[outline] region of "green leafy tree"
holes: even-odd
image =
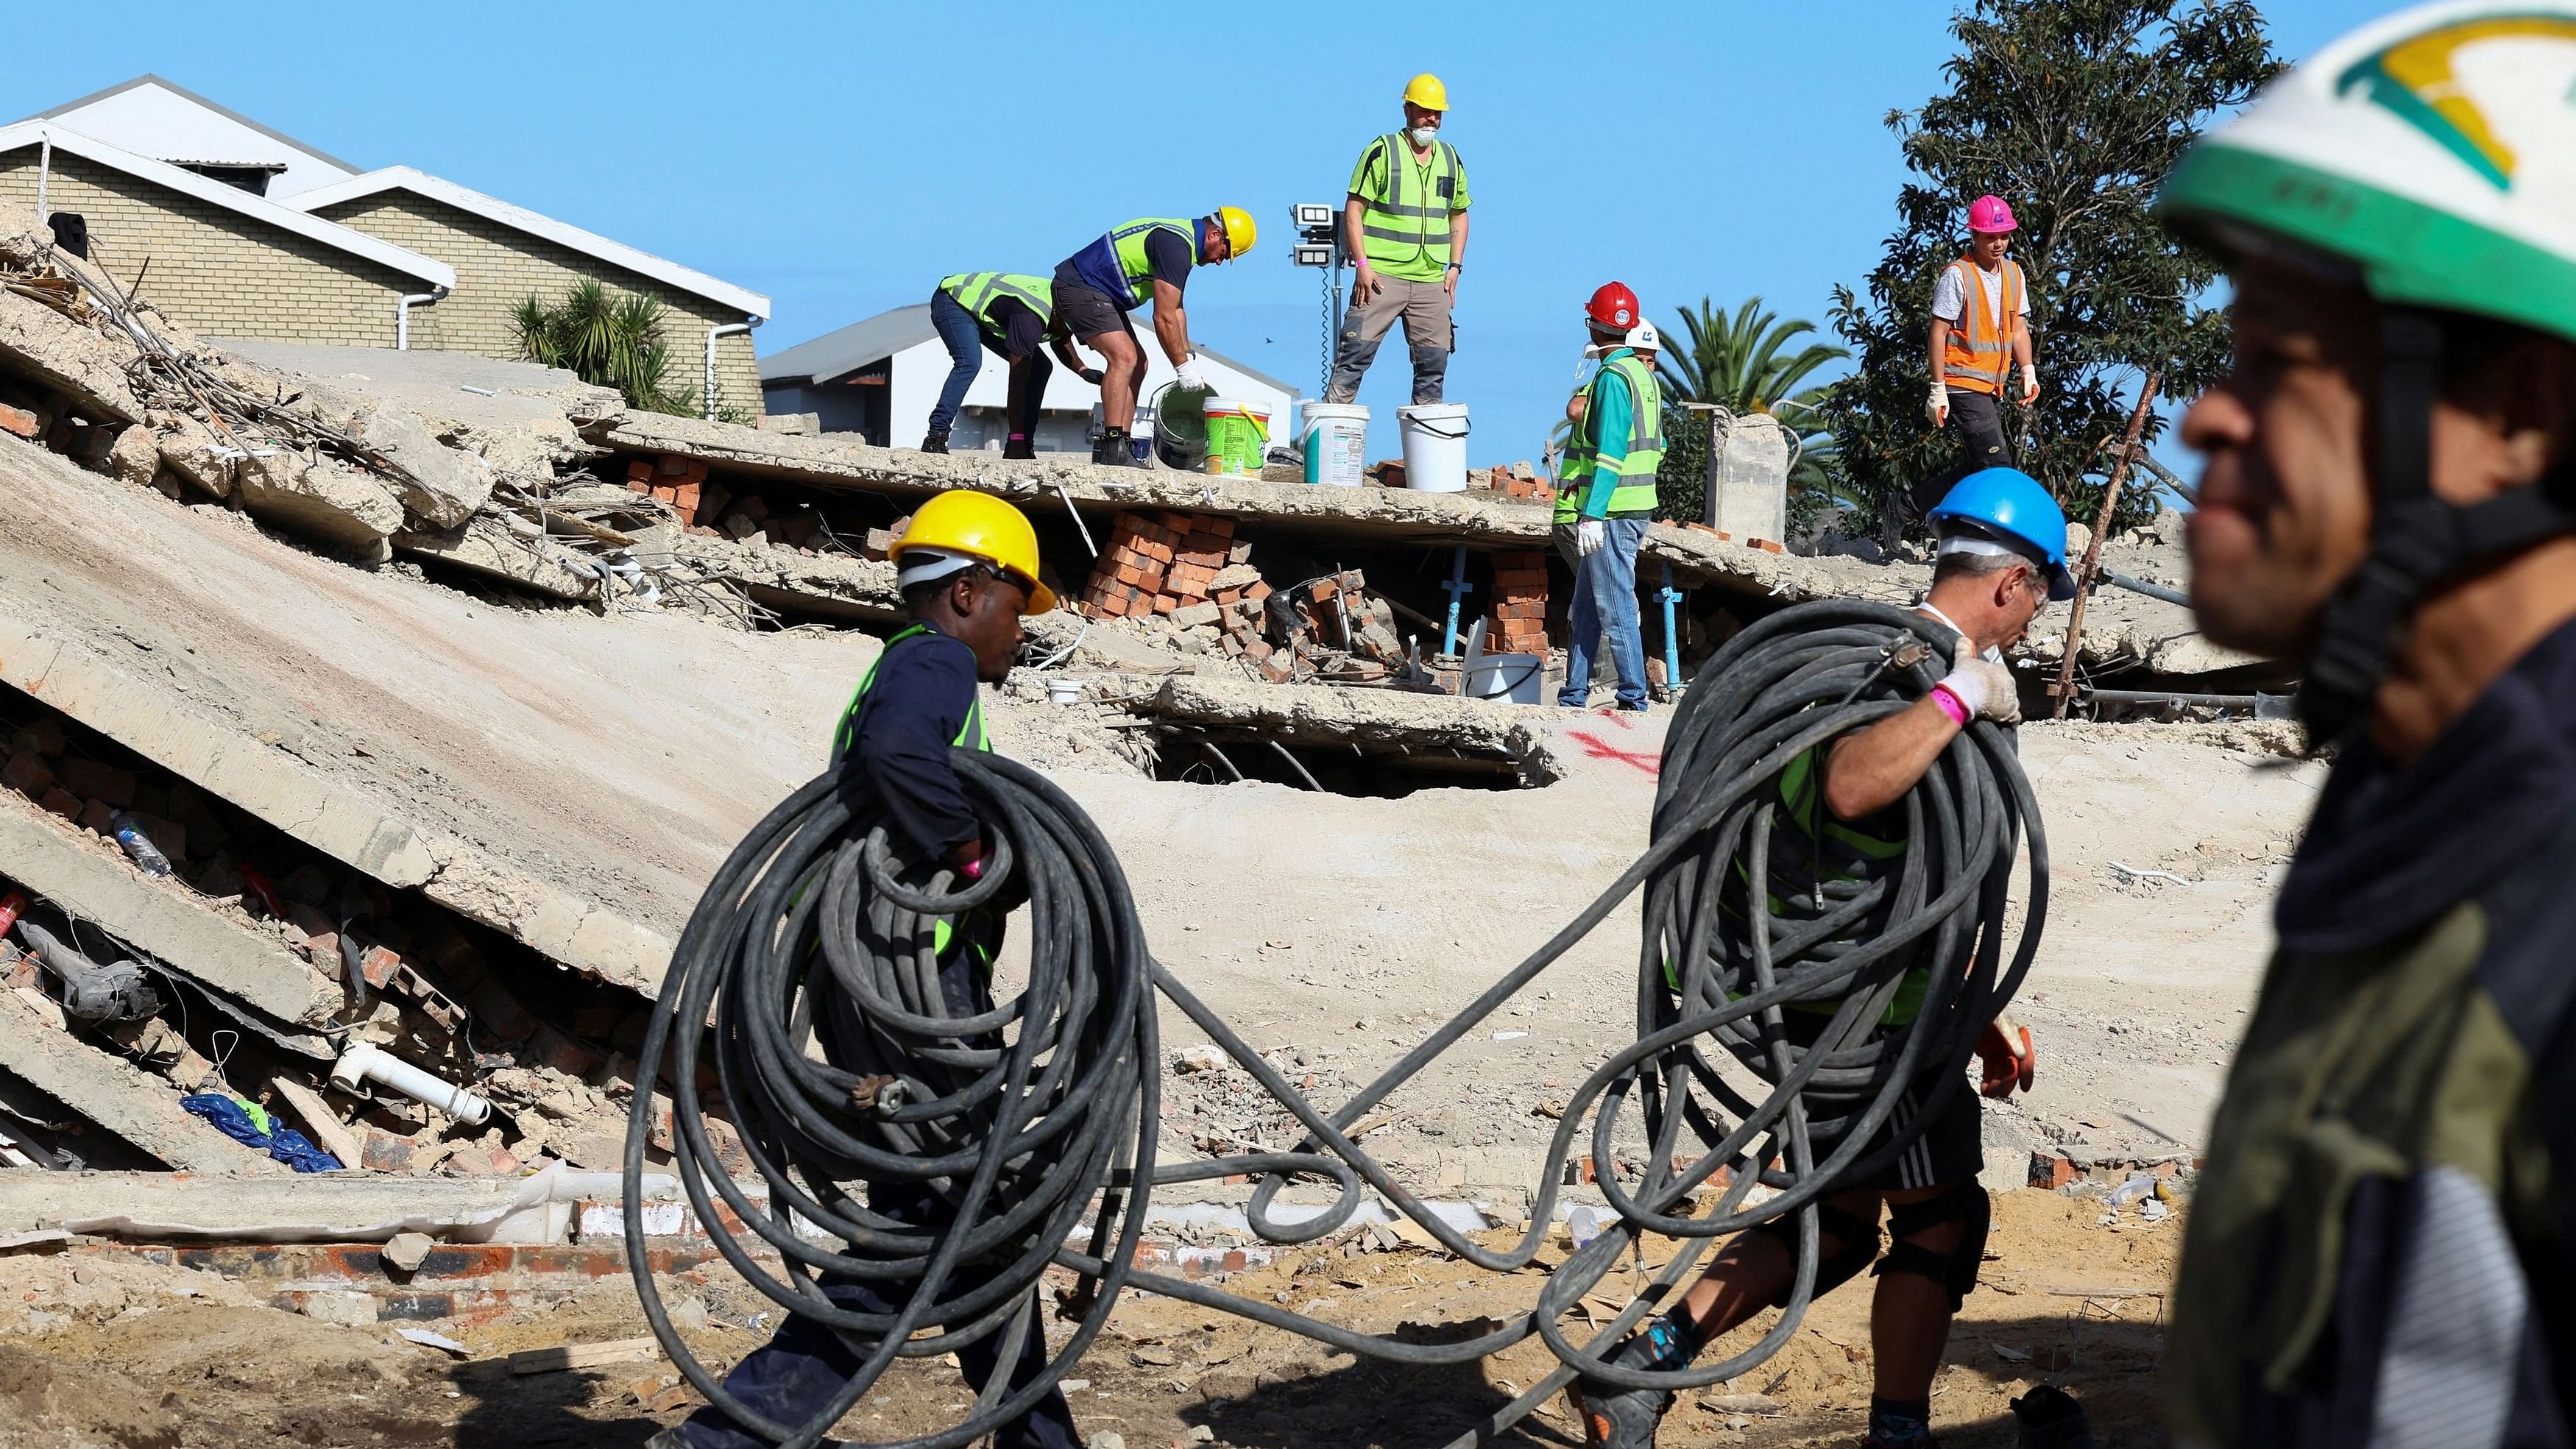
[[[1898,224],[1861,296],[1837,287],[1833,326],[1858,355],[1857,374],[1826,403],[1841,468],[1869,519],[1891,540],[1911,513],[1898,502],[1914,489],[1956,476],[1962,459],[1951,432],[1932,429],[1924,417],[1930,296],[1940,270],[1963,252],[1968,204],[1981,193],[2005,197],[2021,223],[2011,251],[2029,282],[2030,323],[2042,393],[2034,408],[2005,410],[2020,464],[2041,479],[2079,521],[2095,518],[2112,451],[2099,445],[2123,428],[2145,371],[2162,371],[2165,396],[2184,401],[2221,375],[2227,344],[2222,311],[2201,304],[2216,276],[2215,259],[2168,236],[2149,213],[2156,189],[2214,112],[2241,105],[2279,69],[2251,0],[1977,0],[1951,22],[1959,51],[1944,67],[1951,88],[1919,109],[1886,117],[1915,176],[1897,195]],[[2148,489],[2125,491],[2116,527],[2139,522],[2157,506]]]
[[[568,370],[590,384],[614,388],[637,410],[686,415],[697,411],[696,391],[671,384],[672,355],[664,334],[662,303],[646,294],[614,292],[596,279],[583,278],[551,306],[533,295],[523,299],[512,315],[524,359]]]
[[[1845,348],[1821,342],[1797,343],[1817,329],[1810,320],[1778,318],[1757,295],[1744,301],[1730,318],[1704,297],[1697,309],[1677,308],[1682,327],[1667,335],[1656,365],[1666,405],[1666,455],[1658,476],[1659,513],[1668,518],[1695,519],[1703,516],[1712,420],[1709,413],[1683,407],[1687,403],[1716,404],[1739,416],[1757,413],[1773,415],[1791,436],[1794,454],[1789,483],[1792,511],[1802,522],[1836,501],[1835,442],[1827,426],[1822,404],[1832,385],[1800,386],[1817,370],[1851,356]]]

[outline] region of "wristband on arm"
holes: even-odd
[[[1954,724],[1963,728],[1968,724],[1973,712],[1963,700],[1944,683],[1936,683],[1930,690],[1929,696],[1941,710]]]

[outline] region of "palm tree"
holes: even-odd
[[[1836,496],[1835,442],[1824,424],[1821,406],[1833,383],[1801,388],[1799,383],[1820,368],[1851,355],[1842,347],[1812,341],[1793,353],[1786,350],[1799,338],[1817,330],[1807,319],[1778,319],[1757,296],[1747,299],[1730,318],[1718,312],[1705,296],[1697,311],[1679,308],[1683,346],[1668,342],[1656,366],[1668,405],[1690,402],[1718,404],[1737,414],[1771,413],[1796,442],[1797,454],[1788,480],[1792,492],[1823,506],[1845,502]]]
[[[631,407],[646,411],[681,414],[695,412],[695,392],[668,385],[671,355],[663,334],[663,308],[657,299],[640,293],[613,293],[596,278],[578,280],[557,304],[549,306],[531,294],[514,309],[513,321],[525,359],[572,371],[586,383],[618,389]]]

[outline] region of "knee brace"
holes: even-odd
[[[1820,1297],[1856,1276],[1878,1256],[1881,1240],[1877,1224],[1827,1204],[1818,1204],[1818,1227],[1821,1237],[1819,1263],[1811,1297]],[[1752,1230],[1780,1241],[1795,1261],[1799,1234],[1796,1215],[1764,1223]],[[1794,1276],[1775,1298],[1771,1306],[1786,1308],[1794,1285]]]
[[[1974,1289],[1991,1223],[1991,1204],[1981,1184],[1972,1178],[1929,1200],[1890,1207],[1889,1229],[1894,1240],[1884,1258],[1873,1268],[1873,1276],[1889,1273],[1907,1273],[1933,1281],[1949,1289],[1953,1314],[1960,1310],[1966,1294]],[[1940,1252],[1910,1241],[1912,1236],[1954,1222],[1962,1224],[1959,1244],[1948,1253]]]

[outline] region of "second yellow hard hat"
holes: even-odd
[[[1039,580],[1040,562],[1035,531],[1024,514],[1008,501],[968,490],[953,490],[939,494],[918,508],[904,534],[887,551],[899,567],[904,554],[913,549],[931,548],[979,559],[1016,577],[1029,592],[1024,614],[1040,614],[1055,608],[1056,595]]]
[[[1229,257],[1240,257],[1252,249],[1257,239],[1257,225],[1248,211],[1234,206],[1222,206],[1215,212],[1227,239]]]
[[[1435,74],[1423,73],[1413,77],[1404,90],[1403,100],[1427,110],[1445,113],[1449,106],[1445,85]]]

